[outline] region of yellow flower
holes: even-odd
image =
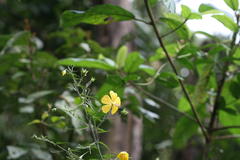
[[[118,93],[116,93],[112,91],[109,92],[110,96],[109,95],[105,95],[101,98],[101,102],[105,105],[102,106],[102,110],[104,113],[108,113],[111,109],[111,113],[112,115],[116,113],[118,110],[121,104],[121,101],[117,94]]]
[[[65,76],[67,72],[67,70],[65,69],[61,72],[62,76]]]
[[[123,151],[121,152],[117,155],[117,159],[118,158],[121,160],[128,160],[129,158],[129,154],[127,152]]]

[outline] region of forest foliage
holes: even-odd
[[[180,15],[174,12],[174,1],[163,1],[167,10],[159,11],[159,0],[145,0],[141,4],[134,2],[140,6],[133,12],[116,5],[108,4],[96,4],[92,2],[82,1],[55,0],[50,2],[46,0],[41,1],[18,1],[10,0],[0,4],[0,14],[3,18],[0,22],[0,106],[0,159],[25,159],[54,160],[69,159],[73,160],[88,159],[115,159],[126,160],[135,158],[125,152],[115,153],[100,139],[109,131],[112,116],[118,116],[126,123],[130,112],[143,120],[143,144],[142,159],[175,159],[179,153],[189,147],[199,150],[198,159],[226,159],[237,160],[239,155],[240,119],[240,91],[240,74],[239,69],[240,59],[239,28],[240,12],[238,0],[224,0],[225,4],[230,8],[234,14],[230,15],[219,9],[207,4],[201,4],[198,11],[192,11],[187,5],[182,5]],[[97,41],[99,28],[106,25],[124,21],[132,21],[136,31],[123,39],[118,47],[105,46]],[[189,30],[186,22],[193,20],[202,20],[205,15],[209,15],[223,25],[233,33],[228,37],[217,36],[201,31],[193,32]],[[136,48],[133,52],[127,47],[126,42],[133,42]],[[207,38],[203,43],[198,37],[199,33]],[[145,8],[142,13],[139,8]]]

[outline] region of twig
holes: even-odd
[[[183,22],[174,29],[160,36],[163,38],[175,32],[183,26],[188,20],[188,18],[186,18]]]
[[[218,140],[222,140],[231,139],[240,138],[240,135],[238,134],[236,135],[227,135],[214,137],[215,141],[217,139]]]
[[[151,23],[141,19],[135,18],[134,19],[134,20],[140,22],[144,23],[148,25],[151,25]]]
[[[173,70],[177,77],[180,77],[174,64],[162,40],[162,37],[161,37],[156,25],[154,16],[153,15],[152,11],[149,5],[148,0],[144,0],[147,11],[148,14],[151,21],[152,26],[154,30],[160,45],[162,48]],[[207,142],[208,138],[208,135],[201,121],[200,120],[199,116],[195,108],[187,91],[184,85],[182,80],[180,79],[178,79],[178,81],[183,91],[185,96],[189,103],[191,107],[191,109],[193,113],[194,117],[196,120],[201,129],[202,132]]]
[[[226,126],[222,127],[214,128],[211,129],[211,132],[214,132],[228,129],[240,129],[240,126],[236,126],[238,125],[234,126],[236,125],[232,126]]]

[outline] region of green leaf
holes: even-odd
[[[149,61],[152,62],[157,61],[157,60],[165,58],[166,56],[162,48],[158,48],[156,51],[156,53],[154,55],[150,57]],[[167,50],[171,56],[175,56],[175,55],[177,51],[178,45],[175,43],[171,43],[173,44],[168,44],[165,46]]]
[[[34,120],[28,123],[28,125],[37,124],[41,123],[41,120],[37,119]]]
[[[238,0],[224,0],[225,3],[231,8],[236,11],[237,9],[238,11],[239,4]]]
[[[234,22],[232,18],[231,18],[226,15],[215,15],[211,16],[213,17],[220,22],[226,27],[234,32],[237,31],[238,27],[236,23]]]
[[[234,63],[240,65],[240,46],[238,46],[235,51],[233,55],[234,60],[235,58]]]
[[[188,141],[193,135],[197,133],[197,130],[198,128],[195,122],[184,117],[180,118],[182,119],[179,119],[176,125],[175,130],[173,136],[173,146],[178,149],[181,148],[182,148],[186,145]]]
[[[187,18],[190,19],[202,19],[202,15],[198,13],[191,13],[189,17]]]
[[[239,99],[240,97],[240,91],[239,93],[240,89],[240,82],[234,81],[233,80],[230,84],[229,88],[231,95],[237,99]]]
[[[58,64],[63,65],[79,67],[92,68],[107,70],[112,70],[116,69],[115,65],[111,64],[101,60],[89,58],[66,58],[68,59],[63,59],[58,61]]]
[[[206,4],[201,4],[199,7],[198,11],[199,9],[199,11],[202,15],[209,14],[223,13],[223,12],[218,10],[214,7],[210,5]]]
[[[177,15],[169,14],[165,14],[166,17],[165,18],[161,18],[161,21],[167,24],[171,29],[175,29],[180,26],[183,22],[185,20],[183,20],[179,18],[175,16]],[[186,25],[185,24],[177,30],[176,33],[179,37],[179,38],[187,40],[188,39],[190,34],[189,35],[189,31]]]
[[[118,51],[116,59],[116,62],[119,68],[122,68],[125,64],[125,63],[127,56],[128,52],[128,48],[126,46],[122,46]]]
[[[144,61],[144,60],[140,53],[138,52],[131,52],[133,53],[129,53],[126,60],[124,68],[124,71],[127,72],[131,73],[137,71],[139,67],[139,65],[141,65]]]
[[[142,64],[139,66],[139,70],[141,70],[148,74],[148,75],[153,76],[155,75],[156,71],[157,70],[152,67],[147,65]]]
[[[191,110],[191,108],[188,101],[187,101],[185,97],[183,97],[179,100],[178,105],[178,109],[183,112],[186,112]]]
[[[179,84],[177,79],[174,73],[168,72],[161,72],[161,73],[157,78],[156,80],[162,85],[169,88],[174,88],[178,86]]]
[[[134,15],[130,12],[118,6],[113,5],[109,4],[102,4],[104,5],[99,5],[95,6],[84,12],[82,11],[72,10],[68,10],[63,13],[61,17],[61,25],[64,27],[68,27],[76,25],[82,23],[92,24],[95,25],[104,24],[108,24],[114,22],[130,20],[134,19]]]
[[[183,17],[188,18],[191,14],[192,13],[189,7],[185,5],[181,5],[181,10],[182,8],[181,14]]]

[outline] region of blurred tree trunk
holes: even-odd
[[[107,134],[104,135],[103,140],[109,147],[113,153],[118,153],[122,151],[126,151],[129,153],[133,160],[140,160],[141,156],[142,146],[141,144],[142,140],[142,119],[139,118],[135,116],[131,113],[129,113],[128,116],[127,122],[123,122],[120,117],[121,116],[112,116],[112,126]],[[103,45],[115,47],[119,47],[122,37],[128,34],[132,31],[133,31],[133,26],[132,22],[121,22],[119,23],[115,23],[105,26],[100,27],[99,30],[99,42]],[[116,5],[121,6],[126,9],[131,10],[131,2],[128,0],[104,0],[103,3],[110,3]],[[133,50],[133,45],[134,44],[130,43],[125,44],[127,45],[130,51]]]

